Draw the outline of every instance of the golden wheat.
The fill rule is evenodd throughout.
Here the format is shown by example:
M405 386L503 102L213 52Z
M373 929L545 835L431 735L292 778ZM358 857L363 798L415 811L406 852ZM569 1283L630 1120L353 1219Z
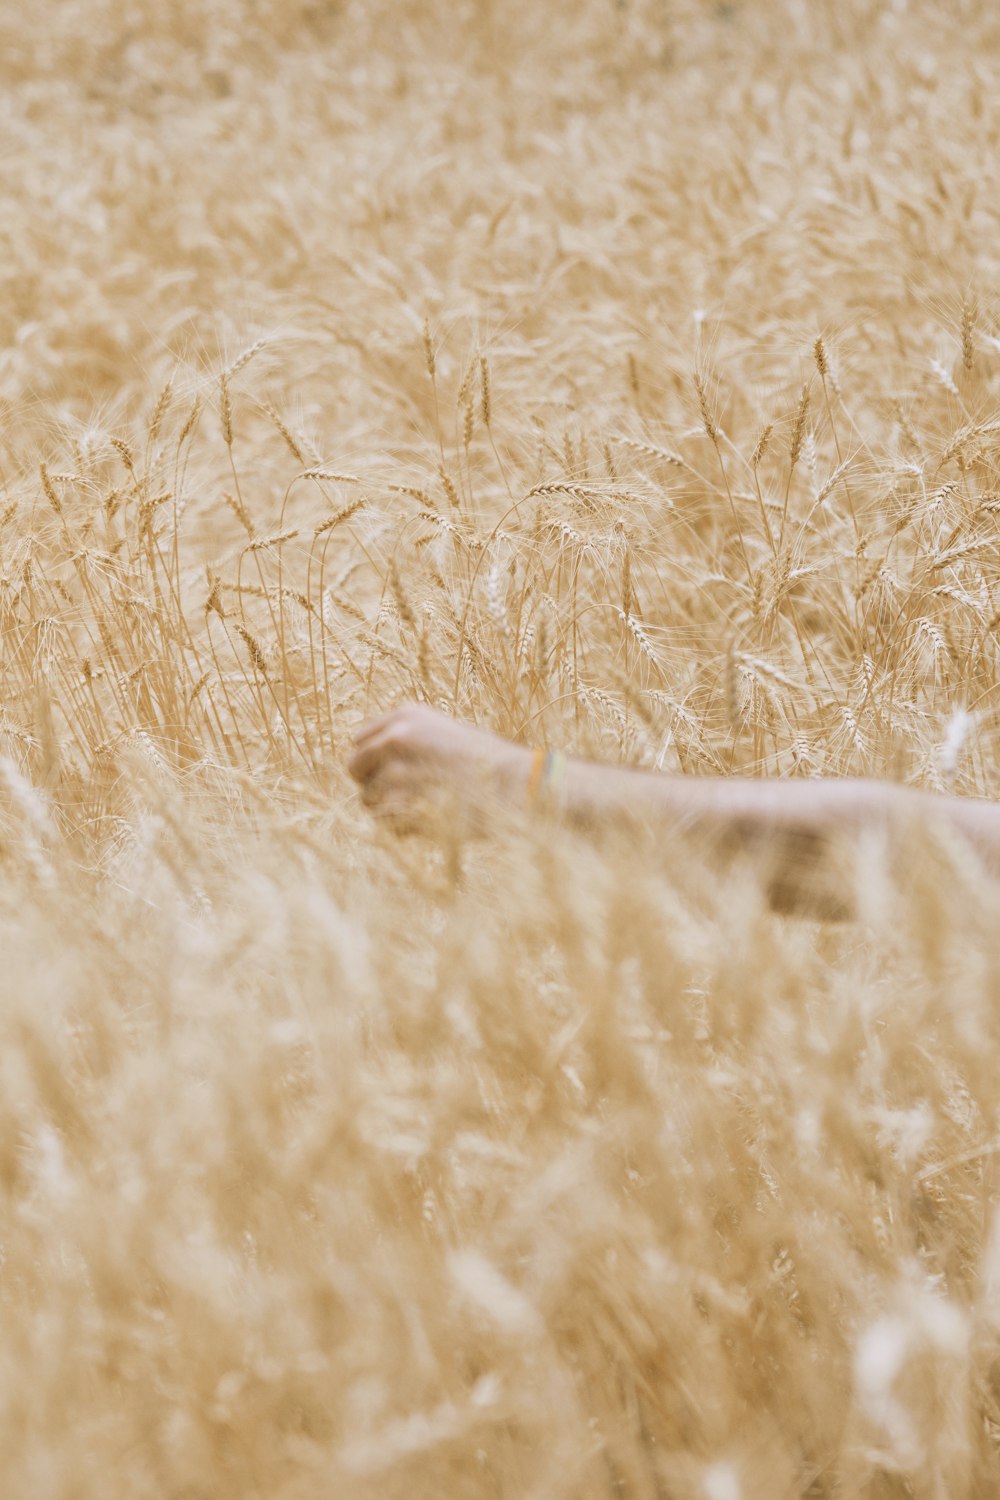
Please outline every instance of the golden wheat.
M416 697L530 743L687 775L870 775L965 795L998 795L1000 359L994 222L1000 111L990 69L1000 27L985 0L955 6L586 0L565 8L187 1L166 8L81 0L52 17L12 8L0 20L7 153L0 398L0 896L5 1044L0 1053L0 1494L200 1500L427 1497L982 1497L1000 1488L999 952L994 881L940 830L913 827L890 849L871 830L844 869L862 919L846 925L781 917L751 868L721 875L703 850L630 826L596 847L555 823L501 808L482 839L460 808L438 838L399 839L361 807L345 769L352 729L364 717Z

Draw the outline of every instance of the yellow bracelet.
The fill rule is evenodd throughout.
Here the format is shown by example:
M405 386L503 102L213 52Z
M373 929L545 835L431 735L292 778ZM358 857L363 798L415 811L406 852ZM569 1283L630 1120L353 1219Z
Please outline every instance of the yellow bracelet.
M538 799L547 758L547 752L541 748L537 748L533 751L531 768L529 774L527 790L527 803L528 807L534 807Z
M548 800L558 794L565 774L567 759L562 751L546 751L537 747L533 753L531 768L528 781L528 807L535 808L543 798Z

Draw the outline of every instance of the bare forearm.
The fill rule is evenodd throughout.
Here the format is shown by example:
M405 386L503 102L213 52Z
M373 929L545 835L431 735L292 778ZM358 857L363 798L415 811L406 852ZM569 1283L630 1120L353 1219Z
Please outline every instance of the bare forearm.
M368 807L409 827L434 797L453 814L464 801L477 806L494 795L503 803L561 799L569 821L675 843L686 835L725 858L744 854L754 857L776 905L811 910L849 900L853 883L841 855L857 847L864 832L881 837L898 868L903 869L909 828L933 827L973 849L1000 874L1000 804L935 795L871 780L834 778L803 781L662 775L570 760L561 779L562 758L536 752L421 705L409 704L369 721L358 729L349 767Z
M654 838L688 836L726 857L742 853L758 858L775 903L781 907L807 909L838 902L843 895L837 856L857 845L862 833L882 837L891 852L898 844L902 830L915 823L934 824L958 835L1000 872L1000 809L995 804L932 794L872 780L839 778L802 781L660 775L571 761L566 775L566 808L568 816L584 825L619 824L646 828Z
M819 835L901 816L927 799L921 794L891 784L859 779L831 779L811 781L662 775L573 760L566 769L566 805L569 816L583 822L600 821L615 813L677 831L689 830L754 841L786 830L807 831Z

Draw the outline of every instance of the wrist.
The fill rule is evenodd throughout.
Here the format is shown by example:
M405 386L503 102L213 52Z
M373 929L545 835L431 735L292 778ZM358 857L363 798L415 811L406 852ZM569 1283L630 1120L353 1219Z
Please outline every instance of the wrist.
M565 799L566 781L569 763L564 751L537 748L532 753L526 781L526 804L530 810L562 811Z

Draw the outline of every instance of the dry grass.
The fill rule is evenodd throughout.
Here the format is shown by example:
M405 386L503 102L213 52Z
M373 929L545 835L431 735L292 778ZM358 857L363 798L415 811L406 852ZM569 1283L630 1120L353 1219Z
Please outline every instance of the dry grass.
M185 1500L447 1497L769 1500L782 1496L991 1496L1000 1486L1000 1220L996 1182L1000 1006L996 892L959 852L915 840L894 880L872 846L857 871L864 921L839 928L770 916L752 882L679 865L674 849L593 851L566 835L511 826L489 841L396 842L369 823L343 770L350 729L365 713L416 696L528 741L690 774L871 774L973 795L997 793L1000 306L995 302L1000 114L991 58L1000 36L993 6L779 0L770 5L585 1L576 5L88 2L0 14L3 156L0 520L3 1046L0 1052L0 1449L5 1497Z

